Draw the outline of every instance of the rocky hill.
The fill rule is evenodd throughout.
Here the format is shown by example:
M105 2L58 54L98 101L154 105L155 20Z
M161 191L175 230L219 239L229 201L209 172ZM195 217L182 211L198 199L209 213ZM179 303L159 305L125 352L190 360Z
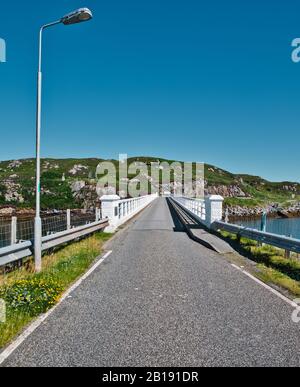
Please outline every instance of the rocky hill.
M300 183L288 182L273 183L256 176L232 173L211 165L205 165L205 189L208 194L220 194L226 198L225 203L229 210L230 215L242 216L257 215L267 208L269 212L287 214L300 212ZM96 189L95 170L101 159L42 159L42 209L90 208L100 204ZM16 209L29 209L34 207L35 159L0 161L0 215ZM138 157L127 161L144 161L150 166L151 162L162 161L174 162L169 160L146 157ZM119 162L112 160L117 167Z

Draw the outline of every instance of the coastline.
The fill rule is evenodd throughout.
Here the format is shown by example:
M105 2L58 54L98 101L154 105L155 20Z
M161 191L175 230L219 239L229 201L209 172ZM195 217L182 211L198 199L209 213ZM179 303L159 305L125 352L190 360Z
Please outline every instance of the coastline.
M229 216L229 223L235 223L233 222L244 220L248 221L255 220L259 220L261 219L261 215L257 215L255 216ZM269 220L270 219L292 219L299 218L300 220L300 213L296 213L292 215L287 217L274 214L267 214ZM224 217L225 219L225 216Z
M224 219L227 215L230 220L238 220L242 219L255 220L260 219L263 214L267 213L268 218L279 219L300 218L300 202L297 202L281 204L275 202L260 205L252 206L235 205L233 204L225 203L223 209Z
M273 204L264 207L260 206L253 207L241 206L224 205L223 212L223 218L228 215L229 222L243 219L248 220L256 220L260 219L263 213L266 211L268 218L279 219L300 218L300 202L294 205L286 208L281 207L277 204ZM11 219L14 215L20 219L30 219L35 217L35 210L32 208L21 208L4 205L5 206L0 206L0 219L4 220L7 219ZM56 210L51 209L47 210L41 210L41 217L60 215L66 213L66 210ZM86 209L75 208L77 209L71 209L72 212L80 214L90 212Z

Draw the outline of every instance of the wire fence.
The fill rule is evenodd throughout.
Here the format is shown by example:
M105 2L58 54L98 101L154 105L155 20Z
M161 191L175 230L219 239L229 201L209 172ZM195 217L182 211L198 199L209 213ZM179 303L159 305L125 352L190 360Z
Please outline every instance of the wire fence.
M34 219L32 218L33 219L29 219L17 221L17 235L16 240L20 242L20 241L33 240L34 238Z
M11 222L0 221L0 248L3 247L5 247L11 244Z
M76 227L90 223L95 221L96 217L96 216L95 212L86 212L88 213L83 213L79 214L77 213L71 214L71 228Z
M66 214L62 214L60 215L52 216L50 217L42 218L42 236L44 236L55 233L63 231L67 229L67 218Z
M70 217L68 222L68 216L66 211L60 214L47 216L42 217L42 235L45 236L67 230L69 228L73 228L95 222L96 218L96 211L79 211L75 210L70 212ZM13 225L12 218L0 218L0 248L8 246L14 243L14 241L18 243L22 241L34 241L34 218L20 218L15 220L16 224L15 231ZM101 217L101 213L98 213L99 221Z

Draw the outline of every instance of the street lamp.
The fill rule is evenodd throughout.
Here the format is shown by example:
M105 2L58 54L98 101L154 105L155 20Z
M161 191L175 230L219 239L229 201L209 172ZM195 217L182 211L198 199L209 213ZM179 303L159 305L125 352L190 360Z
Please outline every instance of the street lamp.
M59 20L42 26L39 35L39 52L38 75L37 100L36 132L36 211L34 231L34 243L35 265L35 271L40 272L42 268L41 252L42 242L42 224L40 214L40 198L41 188L40 179L41 175L40 154L41 123L41 107L42 103L41 99L42 91L42 45L43 31L48 28L58 24L70 25L88 21L93 18L92 12L87 8L81 8L66 15Z

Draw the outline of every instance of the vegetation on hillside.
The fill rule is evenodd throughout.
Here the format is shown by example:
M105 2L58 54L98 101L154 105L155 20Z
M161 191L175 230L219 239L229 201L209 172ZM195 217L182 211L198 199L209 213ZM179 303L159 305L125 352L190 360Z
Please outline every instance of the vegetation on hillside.
M225 198L225 204L231 206L254 207L277 203L282 207L288 206L300 201L300 183L284 182L278 183L270 182L257 176L242 174L234 174L217 167L205 164L205 172L206 188L209 193L222 194ZM84 197L88 192L88 188L79 196L74 190L74 183L79 181L90 188L95 182L95 174L97 166L103 160L94 158L86 159L42 159L42 209L60 209L84 207ZM34 159L0 161L0 205L11 205L21 208L34 206L35 164ZM136 157L128 159L128 164L138 161L146 163L150 174L151 162L165 162L172 163L176 161L159 158L147 157ZM118 177L118 161L110 160L116 165Z

